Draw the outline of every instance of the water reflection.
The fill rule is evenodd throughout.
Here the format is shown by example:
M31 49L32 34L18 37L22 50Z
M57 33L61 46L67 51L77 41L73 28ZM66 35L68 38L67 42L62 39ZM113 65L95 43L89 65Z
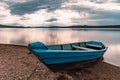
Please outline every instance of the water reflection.
M113 64L120 67L120 44L111 44L113 45L108 45L109 48L108 49L104 56L105 57L105 61L109 63Z
M31 42L38 41L44 42L46 44L53 44L68 43L73 42L86 41L93 40L100 41L104 43L108 46L108 50L104 56L105 57L105 61L111 63L115 65L120 66L120 62L119 64L120 58L119 60L120 56L120 36L119 38L120 31L115 31L103 30L105 31L101 30L89 30L73 29L44 29L38 28L40 29L0 29L0 43L11 44L17 44L26 45Z

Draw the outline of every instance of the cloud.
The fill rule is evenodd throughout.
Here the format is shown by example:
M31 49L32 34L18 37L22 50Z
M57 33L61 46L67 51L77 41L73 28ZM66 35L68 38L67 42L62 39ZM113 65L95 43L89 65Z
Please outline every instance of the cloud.
M115 12L111 11L96 11L96 13L89 18L91 18L96 20L97 22L97 24L108 25L106 24L111 25L120 25L119 23L120 19L120 12L118 11L113 11Z
M27 13L28 14L32 13L39 10L40 9L48 9L49 11L54 10L59 8L62 2L63 4L63 2L67 0L21 0L23 1L12 0L15 2L11 5L10 1L7 1L10 3L7 3L11 6L9 7L10 9L12 14L23 15Z
M85 16L80 16L80 14L86 14L84 13L79 13L75 11L71 10L66 10L65 8L64 10L62 9L63 10L59 9L56 10L51 12L47 12L46 8L45 10L41 10L36 12L32 14L28 14L24 15L24 19L19 21L21 22L20 23L26 26L32 25L31 26L37 25L35 26L39 25L44 26L48 26L52 25L50 26L57 25L59 26L64 25L66 26L71 25L75 23L72 23L72 19L76 18L80 17L78 18L82 18ZM51 19L55 19L55 21L49 22L47 21ZM34 23L31 22L36 22ZM72 14L69 14L70 13ZM24 23L25 22L27 23Z
M0 22L3 24L14 24L18 22L16 21L20 19L20 16L14 15L11 14L9 8L9 7L6 3L0 2Z
M78 25L114 25L118 24L119 26L120 14L120 5L119 0L81 0L23 0L17 1L19 0L1 0L0 5L0 24L14 25L31 26L61 26Z
M2 2L13 3L24 3L28 1L31 1L29 0L1 0Z
M71 21L73 21L79 24L80 22L80 24L83 23L91 25L91 24L93 25L97 25L95 24L100 25L119 25L120 15L120 3L116 3L115 1L111 0L83 0L85 1L81 0L75 0L71 1L63 3L62 7L69 9L75 10L79 12L84 12L85 14L89 14L89 17L85 18L87 17L85 17L82 19L77 18L79 19L74 19ZM88 22L83 22L86 21Z

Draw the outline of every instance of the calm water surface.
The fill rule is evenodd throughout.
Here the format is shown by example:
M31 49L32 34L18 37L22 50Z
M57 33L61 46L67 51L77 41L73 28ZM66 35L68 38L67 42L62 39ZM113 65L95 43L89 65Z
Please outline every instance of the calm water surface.
M34 28L30 28L20 29L22 28L16 29L11 28L8 28L4 29L0 29L0 43L9 44L15 44L26 45L31 42L38 41L44 42L46 44L54 44L69 43L73 42L88 41L94 40L103 42L107 47L108 45L108 49L104 56L104 61L115 65L120 67L120 31L118 30L119 31L113 30L98 30L94 29L94 30L89 29L91 30L81 29L48 29Z

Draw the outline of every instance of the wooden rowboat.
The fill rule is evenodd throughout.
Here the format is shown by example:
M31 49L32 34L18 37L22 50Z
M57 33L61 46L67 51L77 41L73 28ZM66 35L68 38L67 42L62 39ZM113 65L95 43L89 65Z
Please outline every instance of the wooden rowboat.
M82 62L86 63L86 62L88 63L92 61L95 61L103 57L104 53L106 52L107 48L102 42L92 41L88 41L86 42L80 42L72 43L64 44L50 45L46 45L41 42L35 42L28 44L28 49L31 51L40 59L47 65L58 65L65 64L63 65L68 64L69 64L70 67L71 63L75 63L79 62L83 63Z

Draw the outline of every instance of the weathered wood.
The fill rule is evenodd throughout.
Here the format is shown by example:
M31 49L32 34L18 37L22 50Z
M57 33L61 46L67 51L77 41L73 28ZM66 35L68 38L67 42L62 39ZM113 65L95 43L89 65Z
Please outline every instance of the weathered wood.
M81 50L85 50L92 51L96 49L86 48L88 47L82 47L74 45L71 46L75 49Z

